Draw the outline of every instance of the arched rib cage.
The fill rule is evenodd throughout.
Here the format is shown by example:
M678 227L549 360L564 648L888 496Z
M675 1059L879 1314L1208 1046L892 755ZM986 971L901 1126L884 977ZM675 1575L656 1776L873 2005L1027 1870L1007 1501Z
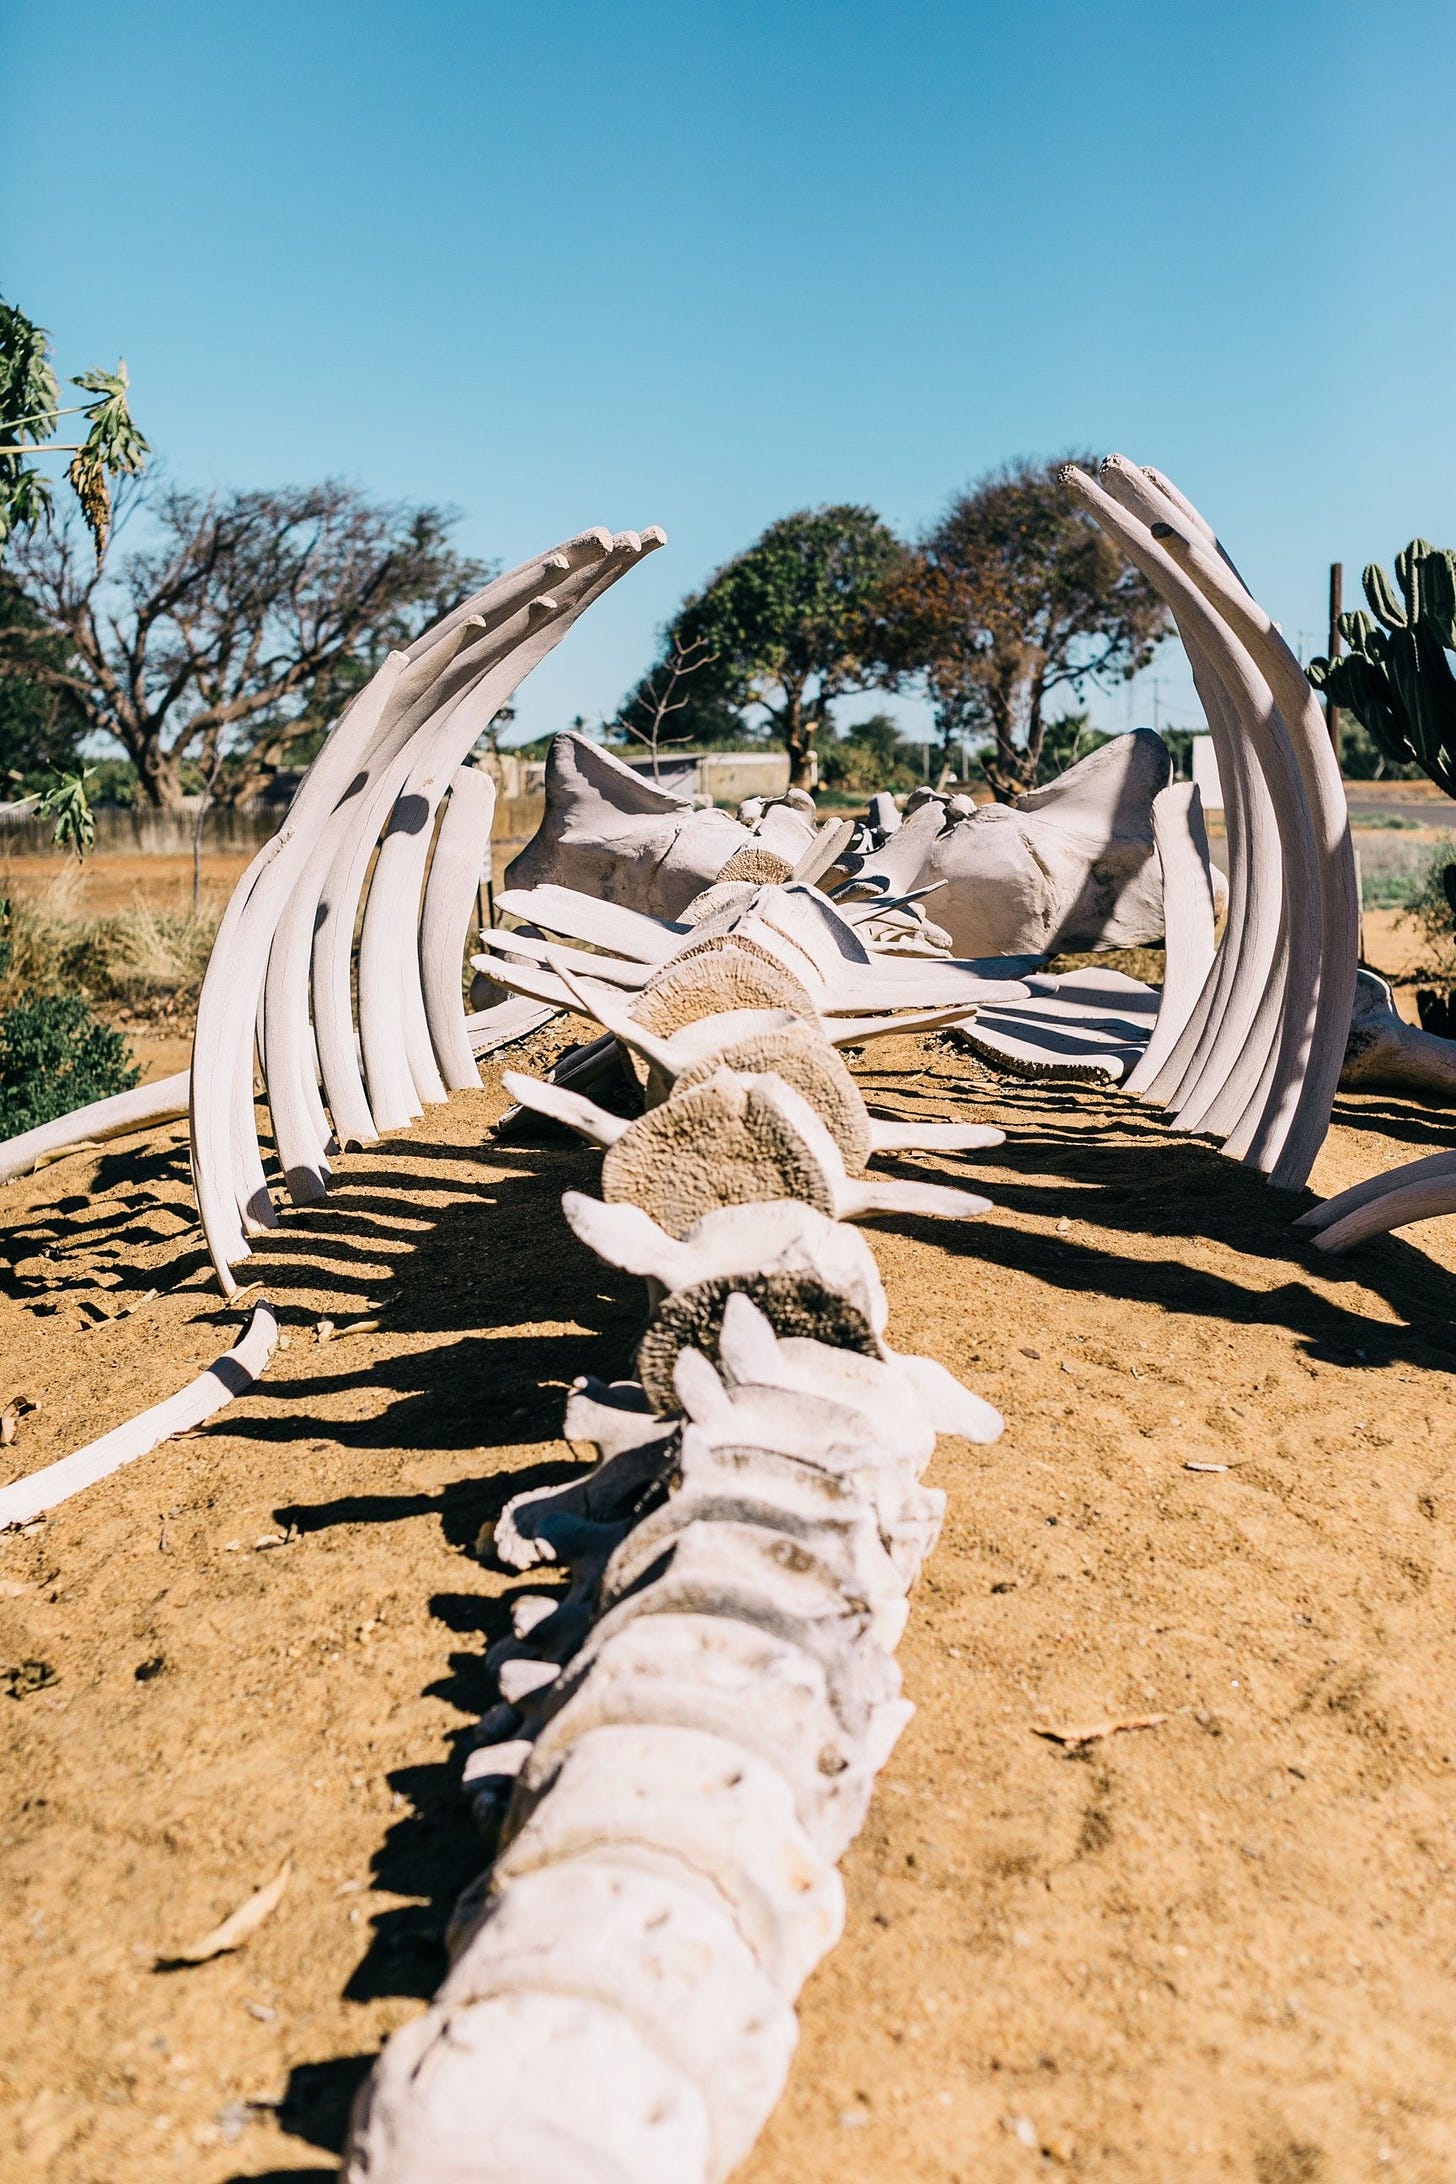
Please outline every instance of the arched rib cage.
M485 726L588 606L664 539L660 530L617 535L595 528L501 575L405 650L393 653L344 713L305 774L281 830L259 851L234 891L214 945L200 997L190 1083L193 1180L207 1245L225 1291L237 1287L231 1268L249 1252L248 1236L275 1225L277 1211L263 1170L253 1101L256 1056L288 1194L295 1203L316 1199L329 1187L330 1156L341 1145L407 1127L448 1092L478 1083L461 990L461 962L489 837L494 789L466 763ZM509 1029L526 1029L532 1013L512 1004Z
M1291 1189L1305 1183L1328 1126L1349 1031L1358 950L1358 883L1342 786L1319 706L1297 660L1196 509L1162 474L1111 455L1094 479L1070 465L1062 481L1165 600L1185 648L1215 748L1224 794L1229 860L1229 904L1224 937L1172 1042L1161 1025L1152 1067L1138 1070L1132 1087L1144 1101L1163 1107L1172 1127L1219 1137L1224 1151Z
M607 1262L646 1279L650 1313L629 1380L577 1384L566 1405L564 1436L598 1458L573 1484L516 1496L494 1528L499 1560L565 1582L513 1598L513 1634L487 1654L500 1697L477 1726L463 1787L495 1855L456 1910L450 1972L429 2010L390 2039L357 2106L344 2174L365 2184L708 2184L744 2159L780 2093L794 2052L798 1987L841 1931L844 1898L836 1863L862 1823L875 1778L909 1715L894 1657L915 1576L938 1536L945 1496L921 1482L939 1430L994 1441L1002 1419L936 1364L889 1347L887 1300L865 1236L800 1194L737 1203L764 1153L740 1119L761 1098L773 1148L786 1121L838 1177L891 1145L992 1145L999 1132L874 1129L815 1009L732 1008L739 968L718 958L716 974L673 983L671 1021L641 1022L644 987L592 989L601 1013L652 1078L641 1125L545 1097L539 1103L605 1147L603 1197L568 1193L562 1211L579 1238ZM690 1108L699 1156L691 1201L665 1172L678 1158L671 1132ZM766 935L811 915L790 891L751 891ZM662 958L661 937L616 919L618 934ZM945 1189L945 1214L982 1210L987 1201ZM583 985L567 969L561 998L580 1007ZM559 1090L520 1079L511 1088L531 1100ZM561 957L522 976L562 977Z

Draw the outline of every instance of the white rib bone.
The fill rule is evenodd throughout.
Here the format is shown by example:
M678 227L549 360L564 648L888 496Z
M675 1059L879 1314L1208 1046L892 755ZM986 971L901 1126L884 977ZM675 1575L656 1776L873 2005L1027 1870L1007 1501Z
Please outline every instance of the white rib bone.
M264 1371L273 1354L278 1334L275 1316L267 1305L255 1306L242 1338L185 1388L69 1456L0 1489L0 1531L26 1523L148 1453L173 1436L195 1429L247 1388Z
M1212 968L1215 950L1215 898L1210 876L1211 868L1200 795L1195 784L1174 783L1154 800L1151 817L1162 878L1165 943L1165 974L1157 1018L1142 1058L1125 1078L1125 1089L1142 1097L1183 1034Z
M435 844L424 894L418 948L427 1023L442 1081L452 1091L478 1088L480 1080L471 1046L462 991L461 964L475 915L482 863L488 852L496 796L495 785L484 771L466 763L456 770Z
M182 1072L87 1105L0 1142L0 1184L31 1172L38 1162L45 1163L70 1149L132 1135L189 1112L190 1074Z

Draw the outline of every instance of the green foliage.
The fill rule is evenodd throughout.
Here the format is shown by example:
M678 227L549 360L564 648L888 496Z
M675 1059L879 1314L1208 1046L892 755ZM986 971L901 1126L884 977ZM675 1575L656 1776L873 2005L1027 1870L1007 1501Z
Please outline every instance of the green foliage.
M94 842L95 826L86 784L90 776L90 769L58 776L41 797L36 808L38 817L55 818L53 839L58 847L74 847L79 862Z
M869 508L845 504L795 512L770 525L754 544L719 570L702 592L687 599L665 637L664 662L674 648L702 647L708 662L692 679L690 704L673 731L716 742L743 735L755 713L789 750L792 778L801 785L810 776L810 753L835 698L874 685L892 687L894 676L871 668L867 651L873 599L903 550L886 524Z
M1046 724L1037 770L1036 785L1045 785L1078 761L1111 740L1108 734L1091 729L1089 715L1084 711L1062 716Z
M118 758L100 758L88 768L90 801L93 808L131 808L138 800L138 784L137 769L130 760Z
M7 664L12 642L17 650L9 671L0 671L0 801L42 789L53 774L80 768L79 744L88 724L72 692L65 686L66 646L51 633L21 587L8 575L0 571L0 670ZM43 660L57 680L48 685L29 671L23 651Z
M1420 934L1425 945L1427 967L1432 974L1448 982L1456 981L1456 916L1447 875L1456 869L1456 838L1449 834L1442 836L1418 870L1412 875L1400 903L1381 906L1398 907L1403 911L1401 923L1413 926Z
M1338 627L1349 649L1342 657L1312 659L1308 669L1310 682L1336 705L1353 713L1387 755L1399 764L1415 763L1448 794L1456 797L1456 678L1447 652L1456 651L1456 554L1417 538L1395 560L1396 585L1376 563L1365 569L1362 581L1371 612L1360 610L1342 615Z
M1086 689L1130 678L1147 664L1172 623L1159 597L1085 512L1070 501L1059 485L1064 463L1023 462L991 474L960 495L887 581L878 604L877 658L920 683L933 705L947 757L962 737L987 739L981 766L997 798L1011 801L1039 779L1042 747L1051 727L1047 702L1059 688L1080 697Z
M140 1079L121 1033L104 1023L77 995L44 995L28 994L0 1013L0 1137L13 1136L61 1116L78 1107L132 1088Z
M1340 722L1340 768L1343 776L1352 781L1423 779L1421 767L1413 761L1401 763L1388 754L1353 711L1346 711Z
M13 945L7 930L10 918L10 904L8 898L0 898L0 981L4 980L9 972L13 956Z
M35 529L49 521L53 505L52 482L25 459L29 448L45 453L63 415L80 414L88 428L84 440L49 450L72 454L67 475L92 538L98 560L105 551L111 522L110 478L139 474L150 448L128 411L129 378L123 359L112 373L92 368L73 377L72 385L96 399L62 410L47 332L0 298L0 547L13 529Z
M920 771L911 747L902 740L897 722L889 715L878 712L851 726L840 736L819 746L820 776L826 788L869 795L884 789L895 793L911 790L920 780Z
M147 543L103 567L77 548L69 526L25 536L14 548L14 571L60 653L52 660L25 634L0 631L0 672L70 691L84 716L87 733L126 753L148 803L172 807L184 792L183 769L193 765L219 798L243 801L316 750L329 726L393 648L402 649L484 582L486 567L456 552L448 537L456 518L446 509L375 503L347 483L327 481L310 487L205 494L167 486L147 499Z

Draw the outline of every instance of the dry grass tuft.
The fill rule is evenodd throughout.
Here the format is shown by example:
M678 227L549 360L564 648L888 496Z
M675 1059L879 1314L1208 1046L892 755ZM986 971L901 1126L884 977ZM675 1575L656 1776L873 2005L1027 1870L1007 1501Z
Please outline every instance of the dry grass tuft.
M35 896L12 898L6 933L11 949L9 968L0 979L0 1006L23 993L74 993L91 1002L111 1002L145 1014L175 1015L193 1010L223 906L222 899L205 900L201 914L158 907L137 894L128 906L106 917L87 919L81 915L82 885L80 873L68 871L54 878Z

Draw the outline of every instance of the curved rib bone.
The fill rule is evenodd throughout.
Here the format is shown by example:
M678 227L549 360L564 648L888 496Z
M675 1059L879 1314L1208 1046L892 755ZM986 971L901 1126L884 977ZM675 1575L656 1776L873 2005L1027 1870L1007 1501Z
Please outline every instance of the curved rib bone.
M148 1453L173 1436L196 1428L248 1387L264 1371L273 1354L278 1332L275 1316L267 1305L255 1306L242 1338L187 1387L67 1457L0 1489L0 1530L22 1525Z

